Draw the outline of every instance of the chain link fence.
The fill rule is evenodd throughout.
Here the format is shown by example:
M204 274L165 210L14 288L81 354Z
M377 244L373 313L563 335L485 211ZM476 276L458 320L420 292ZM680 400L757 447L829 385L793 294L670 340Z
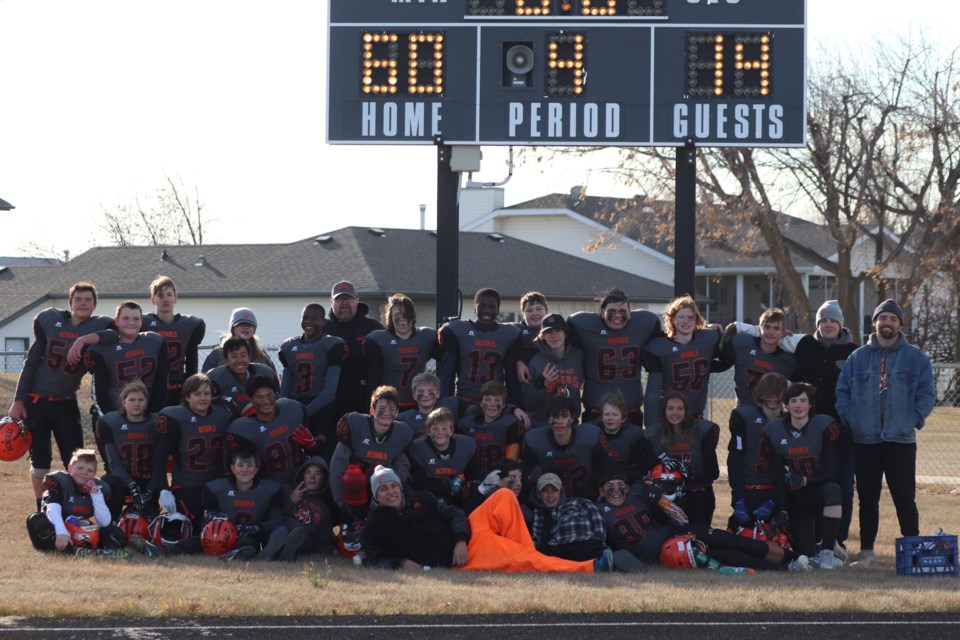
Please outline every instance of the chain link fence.
M937 405L918 438L917 474L919 482L927 484L960 485L960 439L955 437L960 424L960 364L950 363L935 363L933 367L937 394ZM721 440L718 448L721 465L724 461L728 435L727 425L730 412L735 404L733 369L725 372L712 374L710 381L710 395L704 416L721 425ZM6 375L9 392L0 393L0 410L6 410L12 398L16 378L22 368L26 352L20 351L0 351L0 372ZM281 367L278 359L276 346L262 346L280 371ZM199 360L200 364L216 345L200 347Z

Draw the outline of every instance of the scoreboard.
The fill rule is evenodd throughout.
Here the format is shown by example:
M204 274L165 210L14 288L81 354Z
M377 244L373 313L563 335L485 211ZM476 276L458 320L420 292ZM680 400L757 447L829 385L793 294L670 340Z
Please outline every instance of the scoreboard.
M663 146L803 146L806 138L806 0L329 0L327 142L351 144L392 144L508 145Z

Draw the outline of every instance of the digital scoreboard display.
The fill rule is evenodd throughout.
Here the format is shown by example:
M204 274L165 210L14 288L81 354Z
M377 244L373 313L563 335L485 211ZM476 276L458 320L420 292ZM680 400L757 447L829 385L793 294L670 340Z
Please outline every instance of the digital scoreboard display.
M676 146L690 141L703 146L802 146L805 142L806 96L806 0L329 0L327 141L334 144L434 144L438 136L444 144L501 145Z

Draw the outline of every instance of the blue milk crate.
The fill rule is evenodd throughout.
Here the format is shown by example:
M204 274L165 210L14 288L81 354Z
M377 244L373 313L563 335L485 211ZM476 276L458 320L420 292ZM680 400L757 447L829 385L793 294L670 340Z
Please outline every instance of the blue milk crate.
M958 576L958 535L941 535L939 536L923 536L903 537L896 539L896 570L898 575L919 576L923 577L936 576Z

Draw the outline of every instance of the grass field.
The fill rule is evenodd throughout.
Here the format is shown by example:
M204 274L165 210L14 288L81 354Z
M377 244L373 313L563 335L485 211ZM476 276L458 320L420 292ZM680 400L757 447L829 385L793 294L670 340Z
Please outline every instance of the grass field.
M357 568L341 558L312 557L292 564L270 563L227 564L208 557L150 559L137 556L128 560L78 559L37 553L29 544L23 520L34 507L26 460L0 464L0 593L7 594L0 604L0 616L116 615L121 616L216 615L323 615L417 613L538 613L731 611L746 612L796 611L815 612L960 612L960 579L900 577L895 574L894 540L898 533L893 507L886 495L881 506L882 522L876 547L880 561L867 568L846 567L840 571L797 574L770 573L748 577L719 575L706 571L670 571L655 566L643 575L506 575L440 570L411 574ZM922 530L928 533L941 526L950 533L960 533L960 496L950 495L951 484L926 484L918 492ZM931 440L944 433L938 447L944 449L958 415L949 413L934 418L920 439ZM718 482L718 522L727 516L729 498L723 481ZM8 407L13 385L9 378L0 377L0 403ZM957 469L957 454L942 450L934 453L947 468ZM849 546L857 551L856 517Z

